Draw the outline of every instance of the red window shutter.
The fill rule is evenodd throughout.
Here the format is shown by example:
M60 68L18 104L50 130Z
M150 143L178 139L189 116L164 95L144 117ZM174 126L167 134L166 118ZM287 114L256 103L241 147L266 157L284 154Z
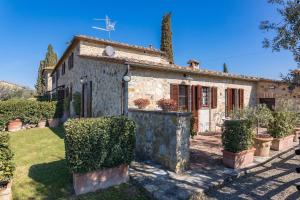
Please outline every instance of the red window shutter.
M227 91L227 100L226 104L228 104L226 106L227 110L227 114L231 113L229 112L232 111L233 107L232 102L233 104L232 99L232 89L231 88L227 88L226 93Z
M194 97L196 93L195 89L197 88L193 85L192 87L191 85L191 90L192 94L191 92L191 97L192 111L196 110L196 102Z
M189 85L185 88L187 88L187 93L186 91L187 97L187 102L188 106L187 104L188 111L191 111L191 86Z
M213 109L217 108L217 87L212 87L211 90L211 108Z
M198 109L202 108L202 86L200 85L198 85L198 91L197 95L198 95L197 99L198 103Z
M179 104L179 85L175 84L171 84L170 87L170 99L172 99L176 102L177 106L177 110L178 110Z
M244 108L244 89L239 89L239 108Z

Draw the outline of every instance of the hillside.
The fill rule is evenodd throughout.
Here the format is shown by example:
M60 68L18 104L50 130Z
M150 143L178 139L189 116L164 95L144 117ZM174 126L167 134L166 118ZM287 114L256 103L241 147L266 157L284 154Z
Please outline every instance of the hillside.
M0 81L0 100L3 100L11 98L28 98L32 96L34 92L34 91L29 88L12 83L11 83L4 81Z

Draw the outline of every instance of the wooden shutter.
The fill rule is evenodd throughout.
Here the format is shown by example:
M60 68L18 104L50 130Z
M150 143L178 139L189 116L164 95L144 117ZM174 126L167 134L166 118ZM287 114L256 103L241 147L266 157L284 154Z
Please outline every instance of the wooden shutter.
M213 109L217 108L217 87L212 87L211 90L211 108Z
M226 93L227 91L227 100L226 104L228 105L226 105L227 113L226 111L227 115L231 112L229 111L232 111L233 107L232 96L232 89L231 88L227 88Z
M198 85L198 91L197 95L198 95L197 99L198 103L198 109L201 109L202 107L202 86L200 85Z
M186 91L187 97L187 107L188 109L186 110L191 111L191 103L192 105L191 100L191 86L189 85L185 88L187 88L187 93Z
M177 109L175 110L178 110L179 106L179 85L175 84L171 84L170 87L170 99L173 99L176 103L177 105Z
M192 85L191 88L192 92L191 90L191 97L192 111L196 110L196 102L194 97L196 93L196 86Z
M238 90L239 98L239 108L244 108L244 89L240 89Z

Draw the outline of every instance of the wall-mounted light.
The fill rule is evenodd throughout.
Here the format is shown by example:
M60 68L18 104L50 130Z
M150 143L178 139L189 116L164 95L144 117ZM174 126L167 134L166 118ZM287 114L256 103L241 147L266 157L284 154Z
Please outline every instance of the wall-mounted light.
M123 77L123 80L126 82L130 82L131 80L131 76L127 74Z
M87 83L87 76L82 76L80 79L80 83L83 84Z

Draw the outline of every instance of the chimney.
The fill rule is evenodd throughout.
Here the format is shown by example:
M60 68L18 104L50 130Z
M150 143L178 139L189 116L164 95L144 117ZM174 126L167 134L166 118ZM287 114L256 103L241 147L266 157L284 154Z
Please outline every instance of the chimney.
M199 69L200 67L199 66L199 62L197 60L191 59L188 61L189 66L188 67L192 69Z

